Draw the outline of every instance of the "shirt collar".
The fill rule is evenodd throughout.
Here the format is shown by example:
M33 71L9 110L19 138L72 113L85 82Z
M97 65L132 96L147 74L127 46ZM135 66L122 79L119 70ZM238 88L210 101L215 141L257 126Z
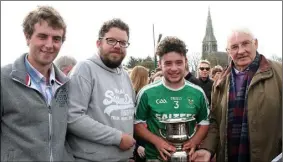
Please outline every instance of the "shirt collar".
M249 68L247 68L243 71L241 71L237 70L234 66L233 70L234 69L236 75L244 75L247 70L248 72Z
M27 71L31 77L32 78L38 83L42 81L46 81L46 78L35 68L30 64L27 58L28 55L26 55L25 59L25 63ZM52 64L50 71L51 69L50 73L49 82L48 80L49 85L52 85L52 81L54 84L55 80L55 71L53 66Z
M184 88L186 83L185 79L183 78L184 83L180 88L174 89L170 87L165 84L165 79L166 78L162 77L162 81L161 81L163 85L163 86L172 91L178 91Z
M52 85L52 81L54 84L56 80L55 77L55 72L53 64L51 66L51 70L50 75L49 84Z
M236 74L239 74L241 72L234 67L234 70Z

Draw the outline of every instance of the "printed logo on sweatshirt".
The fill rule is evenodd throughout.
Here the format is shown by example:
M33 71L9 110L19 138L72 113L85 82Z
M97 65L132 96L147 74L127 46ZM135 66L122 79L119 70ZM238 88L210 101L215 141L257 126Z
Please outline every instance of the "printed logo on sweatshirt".
M104 113L105 113L110 116L112 120L131 120L133 119L134 111L134 104L132 98L133 97L131 97L122 90L114 89L114 91L110 90L107 90L104 95L105 95L105 100L104 98L103 103L106 107L104 111ZM117 115L117 113L116 112L114 116L113 113L113 112L117 111L120 111L119 115Z
M156 104L163 104L167 103L166 99L156 99Z
M195 118L195 114L187 113L176 113L172 114L155 114L155 116L159 121L163 121L167 119L182 118Z

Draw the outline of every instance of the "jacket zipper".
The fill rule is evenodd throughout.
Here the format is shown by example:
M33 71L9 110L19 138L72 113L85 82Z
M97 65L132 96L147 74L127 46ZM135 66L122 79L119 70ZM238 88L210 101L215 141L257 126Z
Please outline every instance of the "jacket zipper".
M49 104L48 108L49 122L49 134L48 132L49 140L49 146L50 158L50 162L53 162L52 146L52 114L51 107Z
M49 123L48 128L49 126L48 136L49 146L50 162L53 162L52 146L52 141L51 143L52 139L52 114L51 107L50 105L46 105L48 106L48 111ZM11 78L14 80L24 85L29 88L30 88L32 87L30 87L25 84L24 84L20 81L14 78ZM32 88L33 89L39 92L44 101L46 102L45 99L41 93L42 92L40 92L36 89ZM56 93L57 95L58 89L60 89L60 87L61 87L65 84L63 84L58 88L57 88L54 94L55 97ZM52 98L50 102L51 103L52 103L53 97Z
M52 129L53 129L52 126L52 121L53 123L52 118L52 110L50 105L48 105L48 109L49 123L49 134L48 132L49 140L49 148L50 158L50 162L53 162L53 158L52 147L52 132L53 134ZM60 88L61 87L65 84L62 84L59 88L55 89L57 90L55 91L53 96L50 102L51 105L52 103L52 99L53 101L54 95L55 97L57 93Z

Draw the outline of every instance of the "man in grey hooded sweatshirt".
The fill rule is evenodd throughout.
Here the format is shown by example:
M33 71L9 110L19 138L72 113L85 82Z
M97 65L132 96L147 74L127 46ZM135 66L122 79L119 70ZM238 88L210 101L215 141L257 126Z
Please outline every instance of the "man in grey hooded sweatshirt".
M132 155L135 143L133 136L134 103L135 95L130 79L126 71L122 68L121 64L126 54L126 50L129 45L129 26L119 19L113 19L103 24L99 32L99 37L96 43L99 52L89 59L78 63L70 74L69 97L68 135L67 137L72 151L77 161L99 161L103 162L116 161L127 161Z

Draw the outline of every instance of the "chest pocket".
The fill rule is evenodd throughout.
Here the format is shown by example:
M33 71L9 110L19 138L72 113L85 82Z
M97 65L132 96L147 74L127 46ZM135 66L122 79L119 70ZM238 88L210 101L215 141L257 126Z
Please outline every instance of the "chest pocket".
M55 97L56 99L56 103L58 103L60 107L62 107L66 105L68 100L68 91L66 87L63 87L59 89Z

